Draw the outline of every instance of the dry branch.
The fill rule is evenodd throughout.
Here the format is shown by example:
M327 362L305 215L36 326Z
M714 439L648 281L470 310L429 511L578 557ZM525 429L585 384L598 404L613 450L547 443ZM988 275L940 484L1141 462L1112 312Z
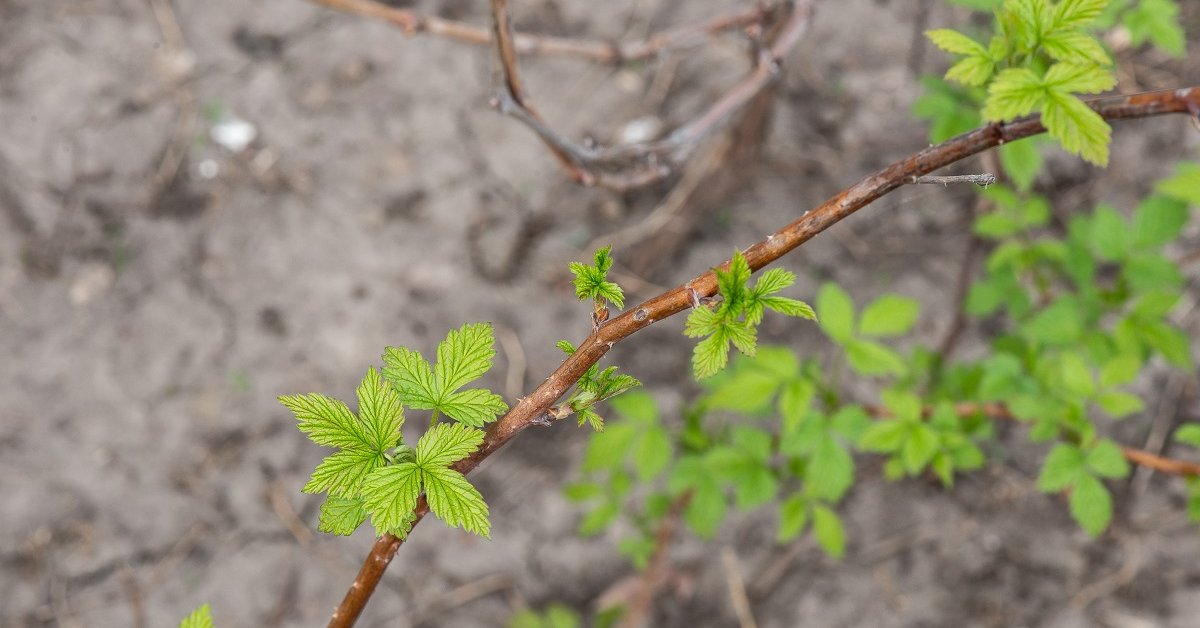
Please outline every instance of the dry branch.
M872 173L746 250L743 254L752 270L758 271L848 216L918 176L926 175L950 164L1005 143L1046 132L1038 115L1004 123L993 123L925 149ZM552 405L575 384L587 368L599 361L615 344L646 327L690 308L696 297L710 297L717 292L716 274L710 270L613 318L587 337L572 354L531 394L520 399L503 418L489 426L480 449L451 467L467 474L530 425L548 423ZM1124 120L1176 113L1200 116L1200 86L1099 99L1088 104L1106 120ZM378 539L364 562L357 577L330 621L330 628L353 626L402 541L389 533ZM429 510L423 497L415 510L414 527Z
M498 36L500 57L505 77L505 89L491 102L499 111L521 122L537 135L564 167L573 180L587 186L594 185L624 191L651 184L670 175L674 165L684 160L697 142L727 121L779 77L783 61L803 35L811 21L815 0L797 0L782 3L773 11L762 14L764 21L777 14L781 21L770 45L759 50L752 70L693 120L680 126L663 139L609 147L575 144L552 129L527 103L508 78L516 75L515 56L504 42L512 36ZM508 23L505 13L506 0L492 0L498 35L501 22Z
M492 24L491 30L425 15L406 9L394 8L372 0L312 0L325 6L386 21L400 27L408 35L427 33L475 44L496 44L504 85L490 105L528 127L544 144L572 180L583 185L626 191L655 183L671 175L678 164L685 159L696 142L720 126L779 76L781 64L808 26L815 0L795 0L761 3L657 33L645 39L623 44L527 35L514 32L508 10L508 0L490 0ZM673 48L690 45L721 32L745 27L763 32L767 23L778 18L783 25L770 45L760 49L750 72L696 117L662 139L604 148L573 142L556 131L534 109L518 78L518 54L556 54L577 56L603 63L615 64L648 58Z
M513 33L513 43L516 53L521 55L564 56L612 65L648 59L669 50L696 45L721 32L734 30L760 23L773 6L770 2L756 4L656 33L640 40L619 43L601 40L576 39L521 33ZM412 10L393 7L374 0L311 0L315 3L348 13L379 19L397 26L409 37L425 34L476 45L492 45L492 29L422 14Z

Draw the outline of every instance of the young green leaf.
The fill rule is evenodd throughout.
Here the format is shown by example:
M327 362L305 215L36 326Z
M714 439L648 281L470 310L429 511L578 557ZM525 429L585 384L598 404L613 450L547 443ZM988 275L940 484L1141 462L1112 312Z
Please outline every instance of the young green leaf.
M806 484L814 496L820 499L835 502L841 498L854 482L854 462L848 451L831 434L827 434L818 444L809 460L805 475Z
M855 319L854 305L847 293L834 283L825 283L819 290L816 301L816 309L819 324L828 336L837 343L844 344L853 338Z
M1176 57L1184 57L1186 52L1186 40L1184 31L1179 21L1179 6L1175 0L1141 0L1136 7L1126 12L1121 19L1130 32L1132 45L1137 46L1148 40L1160 49Z
M1069 501L1071 514L1086 532L1093 537L1097 536L1107 528L1112 516L1112 503L1111 494L1101 481L1089 474L1081 474L1072 489Z
M1181 200L1155 195L1143 200L1135 210L1133 218L1132 235L1132 245L1139 249L1156 249L1178 237L1189 218L1188 205ZM1200 189L1200 176L1192 183Z
M1200 448L1200 424L1189 424L1180 427L1174 434L1174 439L1178 442L1186 444L1195 447Z
M1045 460L1037 482L1038 489L1044 492L1053 492L1060 491L1076 483L1082 475L1086 475L1084 455L1077 447L1065 444L1060 444L1055 446Z
M813 510L813 533L818 543L825 552L831 557L838 559L844 557L845 547L845 534L841 520L834 512L824 505L816 505Z
M382 452L363 447L342 449L326 457L315 469L310 480L301 490L305 493L313 493L328 492L330 496L351 497L357 495L366 477L374 470L387 464Z
M445 467L467 456L478 448L484 439L484 431L460 424L441 423L434 426L421 437L416 448L416 462L423 470L435 467Z
M1045 91L1040 78L1027 68L1009 68L1000 72L989 86L988 97L983 110L984 117L990 121L1010 120L1030 113L1039 108L1045 100Z
M607 274L613 264L610 245L597 250L594 255L594 266L576 262L569 264L569 268L575 276L574 283L577 298L581 301L591 299L597 301L606 301L614 305L618 308L623 308L624 295L622 289L615 283L607 280Z
M475 427L481 427L506 411L508 407L500 396L484 389L456 390L490 370L495 353L492 326L484 323L466 325L450 332L437 348L438 361L436 367L431 367L420 353L403 347L389 347L385 350L383 376L392 386L405 404L412 408L439 411L457 421Z
M1130 468L1119 446L1110 440L1106 439L1097 442L1095 446L1086 454L1085 461L1087 467L1096 474L1108 478L1123 478L1129 475Z
M211 617L210 605L206 603L197 608L180 622L179 628L213 628L213 621Z
M434 426L421 437L417 444L414 461L405 461L373 470L361 483L361 497L378 534L391 533L404 538L413 519L413 513L423 486L432 512L447 523L486 537L489 531L486 505L476 489L469 484L461 473L447 467L476 451L483 439L483 431L465 425L441 423Z
M305 395L279 396L279 401L293 413L299 422L297 427L317 444L336 448L367 446L368 441L361 425L344 403L338 400L314 393Z
M723 331L719 330L710 336L698 342L693 351L692 365L694 374L697 379L704 379L715 374L725 367L728 362L729 343Z
M916 300L896 295L884 295L873 302L864 309L859 327L859 331L862 335L880 337L901 335L908 332L916 321L920 306Z
M352 498L356 496L364 478L374 470L386 464L385 453L402 443L401 427L404 420L402 408L397 395L384 384L375 370L371 367L358 387L359 413L357 419L342 402L317 394L289 396L282 396L278 399L294 413L299 421L298 427L317 443L341 448L321 462L302 490L307 493L328 492L331 496Z
M949 29L938 29L928 31L924 34L938 47L953 54L966 55L958 61L945 73L945 78L970 86L979 86L985 84L995 70L995 59L983 45L960 33Z
M1157 183L1154 189L1162 194L1188 203L1193 206L1200 206L1200 163L1189 163L1179 163L1174 175Z
M793 539L803 532L807 522L808 506L803 497L799 495L794 495L779 503L779 525L776 537L777 541L782 543Z
M369 514L361 498L349 498L328 496L320 508L318 529L322 532L345 536L349 536L365 521Z
M1051 91L1046 93L1046 99L1043 114L1043 122L1051 136L1057 139L1066 151L1079 155L1088 161L1102 167L1106 166L1108 161L1108 145L1111 138L1111 127L1094 111L1076 97L1059 91Z
M421 469L415 462L403 462L377 469L368 476L362 486L361 494L365 507L370 511L372 524L378 536L389 533L405 539L414 518L413 510L416 506L421 490Z
M431 466L422 468L421 474L430 510L448 525L462 528L467 531L486 538L490 538L490 523L488 519L488 507L477 489L469 483L461 473L446 467Z
M1089 24L1102 14L1109 0L1062 0L1054 6L1051 19L1052 29L1064 29L1077 28Z
M1018 141L1004 143L999 150L1001 165L1010 178L1017 189L1023 192L1028 192L1041 168L1042 162L1041 154L1038 149L1038 144L1033 137Z
M867 376L900 375L906 371L907 365L899 355L884 345L867 340L853 339L845 345L849 366L856 372Z

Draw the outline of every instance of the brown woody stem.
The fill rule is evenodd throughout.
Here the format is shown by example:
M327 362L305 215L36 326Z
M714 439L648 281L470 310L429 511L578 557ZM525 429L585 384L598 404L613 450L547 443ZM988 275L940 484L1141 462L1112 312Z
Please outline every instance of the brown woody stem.
M918 176L926 175L950 164L1005 143L1045 132L1045 128L1037 115L1005 123L994 123L923 150L870 174L743 252L752 270L758 271L848 216ZM717 289L716 274L710 270L617 316L592 333L542 384L512 407L507 414L488 428L481 448L452 467L467 474L527 427L535 423L582 375L586 369L600 360L616 343L661 320L691 308L693 299L713 296ZM1200 86L1097 99L1088 104L1107 121L1200 111ZM356 621L402 542L392 535L385 535L376 542L351 587L329 623L330 628L349 627ZM417 504L415 526L429 510L423 499Z

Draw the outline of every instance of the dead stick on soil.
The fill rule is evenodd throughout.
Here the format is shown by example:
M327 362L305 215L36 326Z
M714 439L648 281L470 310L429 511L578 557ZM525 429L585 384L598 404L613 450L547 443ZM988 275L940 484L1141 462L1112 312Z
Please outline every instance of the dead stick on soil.
M994 123L927 148L867 176L743 252L752 271L760 270L850 215L905 184L912 176L921 176L998 145L1046 132L1038 116L1033 116L1006 123ZM529 395L520 399L502 418L489 426L480 448L451 468L467 474L526 428L544 422L555 402L570 389L586 370L601 359L616 343L659 321L689 309L695 297L711 297L717 292L716 272L709 270L677 287L641 303L607 322L580 343L576 352L569 357ZM1136 119L1175 113L1194 115L1200 111L1200 86L1093 100L1088 105L1106 120ZM403 541L388 533L377 540L346 595L330 621L330 628L353 626ZM422 497L414 511L414 527L428 513L428 505ZM729 259L720 268L728 268Z
M740 573L737 557L733 550L728 546L722 546L720 554L733 606L741 628L757 628L757 624L753 616L745 588L744 581Z

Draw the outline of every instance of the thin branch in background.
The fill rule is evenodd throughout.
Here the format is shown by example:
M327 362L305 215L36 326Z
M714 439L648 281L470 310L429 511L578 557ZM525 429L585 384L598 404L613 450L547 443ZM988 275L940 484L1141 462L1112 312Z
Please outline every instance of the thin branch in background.
M530 104L523 91L519 75L510 15L508 8L508 0L491 0L493 34L501 69L503 85L500 97L492 102L500 111L515 116L532 127L543 130L537 134L573 180L588 185L593 184L594 177L578 166L579 157L570 143L558 137L542 120L540 116Z
M324 6L387 21L400 27L408 35L427 33L476 44L495 43L503 76L503 88L489 103L496 109L520 122L536 134L572 180L583 185L626 191L643 187L665 179L684 161L696 142L721 125L778 77L781 64L808 27L815 0L793 0L755 5L664 31L636 42L624 44L523 35L513 32L507 0L491 0L492 31L388 6L373 0L312 0ZM552 128L533 107L519 80L517 58L519 54L553 54L570 55L613 64L645 59L673 48L696 43L717 33L737 29L762 33L766 22L786 14L784 26L772 45L759 51L751 72L727 91L695 119L682 125L664 139L603 148L571 142Z
M417 626L439 623L437 620L453 609L493 593L512 590L515 586L513 577L507 573L495 573L463 584L441 595L419 613L412 625Z
M499 56L505 79L504 89L491 102L497 110L517 120L533 131L554 155L572 179L586 186L598 186L624 191L651 184L670 176L675 165L685 160L696 143L724 123L778 77L783 60L801 38L810 23L815 0L801 0L781 4L776 10L787 15L772 45L762 50L752 71L720 97L695 119L682 125L663 139L604 148L577 144L565 138L548 125L531 107L520 90L515 57L507 12L507 0L492 0L493 18L496 25ZM764 19L775 13L764 13Z
M518 397L523 389L527 365L525 353L519 337L515 330L505 325L494 325L495 335L505 355L508 365L505 378L505 396L510 399Z
M916 184L939 184L945 186L953 184L969 183L977 185L985 188L995 183L996 179L995 175L990 173L983 173L981 174L955 175L945 176L925 176L913 177L910 182Z
M1046 132L1039 115L1004 123L993 123L922 150L868 175L743 252L745 259L753 272L762 269L840 221L907 183L913 177L922 176L996 146ZM715 268L623 312L586 337L574 352L531 393L520 399L502 418L488 426L483 442L474 453L450 467L465 475L531 425L544 421L548 411L579 379L585 371L601 359L616 344L648 326L691 308L693 296L710 297L718 291ZM1200 109L1200 86L1096 99L1087 104L1108 121L1192 112ZM354 625L403 541L388 533L377 539L329 624L330 628L343 628ZM422 496L414 510L414 527L429 513L426 500ZM1151 454L1146 465L1171 466ZM1193 473L1200 476L1200 464L1195 464ZM728 269L729 259L718 268Z
M522 33L513 33L513 47L517 54L533 56L566 56L608 65L615 65L648 59L667 51L696 45L717 34L746 27L761 22L765 14L773 9L776 3L755 3L748 6L702 20L685 24L653 34L643 39L619 43L601 40L573 39ZM492 45L492 31L487 28L426 15L407 9L393 7L375 0L312 0L312 2L344 12L382 20L398 27L409 37L426 34L481 46Z
M740 628L757 628L757 624L753 616L746 592L744 581L740 573L736 554L730 546L722 546L720 553L724 572L735 612L738 619Z
M670 544L676 534L682 514L691 501L693 493L690 489L681 494L673 500L657 528L654 540L654 549L637 587L635 596L631 600L619 625L620 628L640 628L647 625L653 600L667 579L667 555Z

